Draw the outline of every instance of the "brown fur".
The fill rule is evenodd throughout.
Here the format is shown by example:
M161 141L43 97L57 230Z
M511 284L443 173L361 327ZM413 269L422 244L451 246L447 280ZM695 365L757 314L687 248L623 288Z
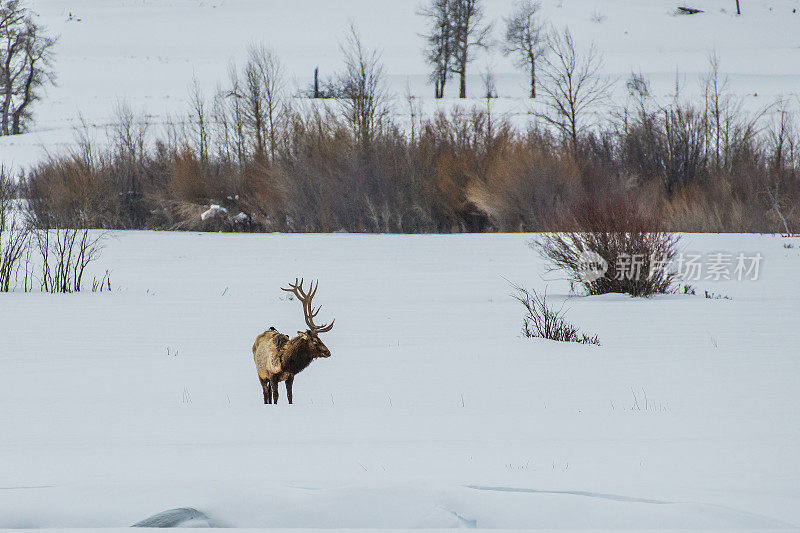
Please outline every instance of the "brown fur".
M292 388L294 376L309 366L312 361L317 358L326 358L330 356L330 352L322 342L317 334L311 331L299 332L297 336L291 339L286 335L280 333L272 328L256 337L253 347L254 358L264 395L264 404L278 403L278 382L286 381L288 403L292 404Z

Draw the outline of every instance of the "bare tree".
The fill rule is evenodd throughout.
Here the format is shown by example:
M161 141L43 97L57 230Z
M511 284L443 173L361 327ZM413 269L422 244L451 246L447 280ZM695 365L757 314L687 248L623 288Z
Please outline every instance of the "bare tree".
M345 42L340 46L345 60L345 71L339 75L339 83L343 93L342 102L344 118L350 125L356 139L364 146L368 146L382 127L388 114L387 101L388 97L380 55L377 51L365 48L355 27L351 23L350 32Z
M40 89L48 83L53 83L55 78L51 68L52 51L57 39L45 35L43 28L34 22L30 12L19 0L0 0L0 135L18 134L23 132L26 122L31 118L30 105L40 99Z
M732 172L737 163L737 156L754 142L759 130L758 123L766 111L761 111L751 115L744 110L741 101L736 99L728 90L728 79L720 74L720 61L713 52L709 57L709 71L703 81L704 95L704 108L707 151L714 170L718 171Z
M417 131L422 129L421 119L422 115L421 105L419 99L412 94L410 86L407 84L405 95L405 99L408 104L411 144L415 144L417 136Z
M248 145L246 132L243 90L236 65L232 63L229 66L229 87L225 90L219 89L214 100L214 117L217 143L220 147L221 155L228 161L235 160L243 167L248 154Z
M246 119L255 139L255 150L257 156L265 156L268 147L271 160L275 158L278 142L278 135L285 122L285 106L283 72L282 66L276 55L263 45L252 45L249 50L249 58L244 70L245 85L244 90L245 112Z
M736 0L736 3L737 15L741 15L740 2L739 0Z
M483 83L484 91L483 97L486 99L493 99L498 97L497 89L496 84L496 79L493 68L489 65L487 65L486 70L481 73L481 78Z
M785 101L779 101L776 106L774 119L767 129L766 140L769 155L768 160L768 178L762 193L766 196L770 210L774 211L782 226L786 235L792 235L787 218L787 212L795 209L789 197L783 193L797 176L794 172L798 149L798 137L793 114Z
M527 70L530 74L530 98L536 98L536 70L542 56L547 48L546 35L540 22L537 18L537 14L542 4L537 0L521 0L517 5L515 10L509 18L505 19L506 29L503 51L504 55L513 55L515 67Z
M472 48L476 46L486 48L492 26L483 24L484 12L480 0L451 0L451 21L452 51L453 57L450 68L452 73L459 75L460 82L459 97L466 98L467 94L466 83L467 67L473 58L470 54Z
M544 60L543 78L545 82L540 86L545 98L545 110L533 112L535 116L555 127L565 137L569 139L574 149L577 149L578 136L586 129L586 114L606 100L612 84L598 76L604 60L593 44L583 56L579 55L570 32L566 29L561 33L556 33L549 38L548 55Z
M430 5L422 9L417 13L429 19L429 32L423 35L427 44L425 51L426 61L433 67L429 78L434 82L435 98L443 98L446 83L452 74L450 70L453 52L452 45L452 25L451 14L454 0L432 0Z
M22 74L24 63L20 61L21 52L24 47L24 40L23 29L25 25L25 9L18 0L0 0L0 98L0 135L10 135L10 117L15 87L19 78Z
M56 42L55 38L43 35L43 29L29 20L27 26L26 38L24 43L25 63L24 74L16 90L17 98L12 114L12 134L19 134L23 132L24 127L31 117L29 106L41 98L40 89L47 84L53 84L56 76L52 70L52 50Z
M196 144L198 148L201 163L204 168L207 164L208 160L208 153L209 137L206 113L206 100L195 74L193 78L190 90L190 99L191 113L189 118L194 130Z

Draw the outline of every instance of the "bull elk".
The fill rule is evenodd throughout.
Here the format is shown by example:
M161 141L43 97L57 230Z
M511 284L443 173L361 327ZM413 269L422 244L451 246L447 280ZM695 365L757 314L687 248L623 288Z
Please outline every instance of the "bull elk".
M311 305L319 284L311 283L308 293L303 290L303 279L294 283L288 288L280 288L284 291L293 293L302 304L306 324L308 328L305 332L297 331L298 335L291 339L286 335L280 333L272 327L257 337L252 349L256 366L263 391L265 404L278 403L278 383L285 381L288 401L290 405L293 399L292 390L294 377L308 366L314 359L331 357L330 351L320 339L318 334L330 331L336 320L327 325L316 326L314 320L322 306L315 308Z

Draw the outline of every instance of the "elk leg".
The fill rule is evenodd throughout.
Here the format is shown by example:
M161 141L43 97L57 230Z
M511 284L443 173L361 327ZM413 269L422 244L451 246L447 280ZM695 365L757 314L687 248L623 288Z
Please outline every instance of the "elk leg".
M278 402L279 395L278 384L279 383L277 377L273 377L270 381L271 381L271 386L273 402L275 404L279 403Z
M292 396L292 391L293 381L294 377L289 377L286 381L286 386L288 402L290 404L292 404L293 394Z
M264 400L264 404L271 404L272 402L271 389L271 385L269 380L260 380L262 385Z

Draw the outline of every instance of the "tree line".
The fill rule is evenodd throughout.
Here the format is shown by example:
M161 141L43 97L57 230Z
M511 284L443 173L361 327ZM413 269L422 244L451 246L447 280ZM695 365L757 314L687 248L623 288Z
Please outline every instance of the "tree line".
M425 58L431 69L429 80L433 83L435 99L443 98L447 83L454 75L459 77L459 98L467 98L466 76L469 63L474 59L473 51L477 48L487 49L491 44L492 23L486 23L485 11L481 0L432 0L417 12L427 20L427 31L423 36L425 40ZM537 0L520 0L511 14L504 19L505 31L501 46L502 54L512 57L515 65L530 75L530 98L536 98L537 68L543 59L549 45L548 30L540 15L541 3Z
M556 231L574 229L574 218L600 202L613 214L624 208L641 214L654 230L697 232L793 232L800 228L800 132L797 107L784 100L754 114L743 109L741 99L729 92L714 56L701 88L702 98L690 100L677 93L665 102L651 94L646 77L633 73L625 84L628 96L596 122L588 113L606 87L596 71L596 51L578 52L567 30L554 40L553 81L541 84L548 103L525 124L512 124L506 115L492 113L492 99L425 115L417 98L408 96L406 115L400 122L397 105L391 112L379 55L352 28L341 43L343 64L335 83L344 89L336 100L295 98L286 90L286 75L278 56L266 46L252 45L244 65L231 65L228 78L209 98L194 84L189 112L155 134L146 120L122 105L104 144L97 144L87 132L71 153L51 156L22 177L18 194L26 200L27 216L36 227L147 228L177 230L310 232L403 232Z

